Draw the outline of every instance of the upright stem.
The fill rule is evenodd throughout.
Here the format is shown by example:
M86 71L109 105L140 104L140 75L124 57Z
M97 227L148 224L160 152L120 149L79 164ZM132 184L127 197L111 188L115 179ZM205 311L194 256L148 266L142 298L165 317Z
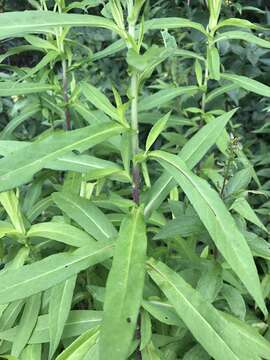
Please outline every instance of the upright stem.
M65 110L65 116L66 128L67 130L71 130L71 116L68 103L69 103L68 88L67 69L67 63L65 59L63 59L62 62L62 77L63 91L63 95Z
M138 125L138 77L136 72L134 71L131 78L131 84L130 91L132 100L131 101L131 121L132 135L131 141L132 145L133 165L132 173L133 183L133 189L132 193L133 199L136 204L139 204L140 198L140 170L134 159L136 155L139 151ZM134 40L135 36L135 24L131 23L129 25L129 34Z

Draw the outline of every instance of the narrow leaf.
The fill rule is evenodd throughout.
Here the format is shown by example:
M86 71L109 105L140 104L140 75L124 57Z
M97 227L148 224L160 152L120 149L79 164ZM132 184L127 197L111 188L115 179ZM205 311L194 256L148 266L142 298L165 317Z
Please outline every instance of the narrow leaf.
M146 235L146 231L141 208L134 210L132 214L126 217L123 221L120 230L119 236L117 240L116 249L111 270L107 282L104 309L104 318L101 329L100 348L100 360L125 360L128 358L129 350L136 326L138 314L142 299L145 271L146 248L147 242Z

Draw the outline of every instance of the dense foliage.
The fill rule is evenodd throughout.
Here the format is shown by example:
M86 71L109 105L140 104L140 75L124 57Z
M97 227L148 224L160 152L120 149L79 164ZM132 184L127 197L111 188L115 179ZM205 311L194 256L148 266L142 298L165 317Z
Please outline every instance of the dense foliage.
M270 180L269 138L270 82L270 18L267 1L187 0L35 0L21 1L1 0L0 5L0 237L0 358L14 360L197 360L270 360L269 300L270 296L269 194Z

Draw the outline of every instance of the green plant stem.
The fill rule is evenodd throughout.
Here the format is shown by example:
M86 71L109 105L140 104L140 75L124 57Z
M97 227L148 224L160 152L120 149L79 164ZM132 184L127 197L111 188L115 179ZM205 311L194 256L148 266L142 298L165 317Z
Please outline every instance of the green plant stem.
M133 186L132 196L135 203L139 205L140 199L140 170L134 159L139 150L138 127L138 77L135 71L132 73L131 80L130 92L131 96L131 126L132 132L131 139L132 149L133 161L133 165L132 174L133 182L132 186ZM134 40L135 36L135 24L131 23L133 24L129 24L129 34Z
M65 116L66 130L71 130L71 116L69 108L69 103L68 88L67 69L67 63L65 59L63 59L62 62L62 77L63 95L65 111Z

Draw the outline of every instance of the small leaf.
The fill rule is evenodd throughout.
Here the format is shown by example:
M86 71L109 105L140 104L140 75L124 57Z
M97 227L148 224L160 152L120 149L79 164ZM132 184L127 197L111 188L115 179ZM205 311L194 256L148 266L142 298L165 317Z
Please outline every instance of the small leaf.
M76 283L76 276L73 276L62 283L57 285L52 288L50 297L49 310L49 328L50 342L49 359L51 359L54 354L61 339L65 324L69 315L70 310L72 301L74 288Z
M68 216L76 221L86 231L91 235L98 240L107 240L113 238L117 236L117 232L114 227L100 209L95 206L91 201L76 195L68 193L59 193L53 193L53 199L60 209L65 212Z
M74 360L78 359L79 360L83 360L85 355L87 354L90 348L94 346L97 342L99 333L99 328L97 327L98 328L91 329L87 331L79 337L73 342L58 356L57 356L56 360Z
M12 345L12 355L19 357L22 351L27 344L29 339L36 324L41 303L41 294L36 294L27 299L19 325L17 329L16 334L14 341Z
M57 241L76 247L80 247L89 245L94 242L94 239L85 232L71 225L62 223L54 222L48 222L46 223L41 223L33 225L27 233L27 237L31 238L34 237L40 237L49 239Z
M221 78L230 81L249 92L252 92L265 97L270 97L270 87L266 85L248 77L232 74L224 73L226 74L221 74Z
M207 53L207 58L209 71L210 79L215 79L213 80L219 81L220 79L220 58L219 53L216 47L212 46L213 47L208 48Z
M171 113L170 112L165 115L165 116L158 120L155 124L151 129L148 135L146 142L146 150L147 152L156 140L160 134L164 129L165 128L168 121Z

